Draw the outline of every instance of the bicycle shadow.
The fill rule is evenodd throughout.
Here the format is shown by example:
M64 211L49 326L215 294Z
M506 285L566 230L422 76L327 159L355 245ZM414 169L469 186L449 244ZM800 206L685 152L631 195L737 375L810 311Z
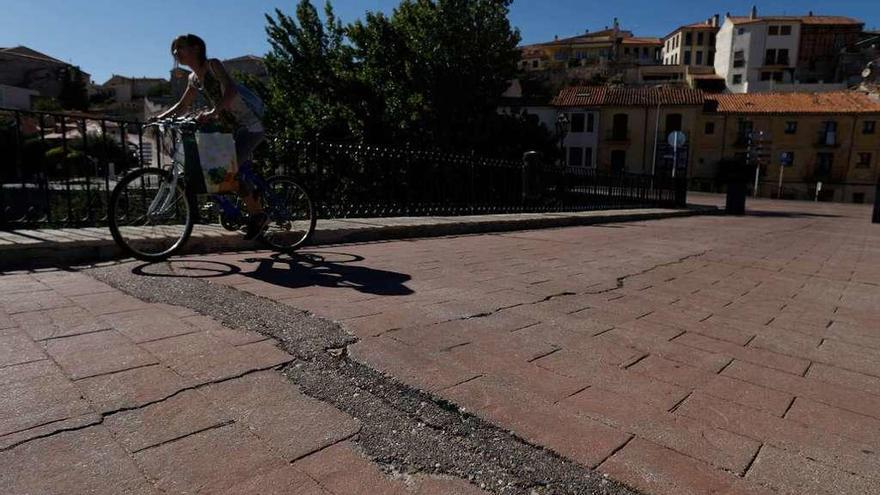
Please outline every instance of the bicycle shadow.
M352 264L365 260L362 256L345 253L320 252L308 252L289 255L275 254L265 258L249 258L242 261L246 263L257 263L256 269L249 271L245 270L240 273L245 276L281 287L293 289L314 286L333 288L349 288L362 293L385 296L406 296L415 292L404 284L413 278L406 274L361 266Z

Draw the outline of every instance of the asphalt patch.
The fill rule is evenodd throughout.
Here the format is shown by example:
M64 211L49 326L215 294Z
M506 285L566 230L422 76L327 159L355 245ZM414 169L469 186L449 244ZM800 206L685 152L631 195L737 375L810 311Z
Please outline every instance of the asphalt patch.
M454 404L411 387L349 358L345 348L358 340L337 324L274 301L221 285L175 273L167 263L146 265L135 263L88 269L84 272L141 300L185 307L211 317L231 328L258 332L276 339L281 347L296 359L282 371L308 395L329 404L361 421L362 430L355 440L366 454L391 474L432 474L453 476L467 480L489 492L507 495L582 494L621 495L638 493L588 468L566 459L542 447L531 444L509 432L461 410Z

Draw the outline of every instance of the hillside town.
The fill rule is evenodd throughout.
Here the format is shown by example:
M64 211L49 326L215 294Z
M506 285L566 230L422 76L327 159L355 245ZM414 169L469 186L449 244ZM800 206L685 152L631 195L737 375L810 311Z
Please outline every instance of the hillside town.
M880 495L880 37L878 0L780 0L721 14L734 2L585 2L577 0L294 0L214 1L174 2L173 10L63 0L11 0L0 17L0 196L0 494L586 495Z
M520 47L519 75L498 101L499 113L535 118L560 141L561 163L568 167L632 173L686 174L692 191L717 191L724 187L725 169L740 160L759 157L761 162L754 184L759 195L766 197L857 202L874 202L874 188L880 162L880 141L876 130L880 109L877 91L880 70L880 32L868 29L864 21L844 16L810 12L798 16L763 14L755 7L743 15L715 14L697 22L674 27L663 37L642 36L625 29L618 18L599 30ZM67 89L63 81L74 81L86 88L89 114L129 120L145 120L169 108L183 93L189 72L181 68L171 68L168 79L115 75L98 84L82 69L24 46L0 49L0 107L28 110L52 108ZM262 57L246 55L222 61L232 72L266 81L269 75ZM753 150L748 137L754 132L762 133L761 150ZM681 132L683 141L673 148L668 136Z

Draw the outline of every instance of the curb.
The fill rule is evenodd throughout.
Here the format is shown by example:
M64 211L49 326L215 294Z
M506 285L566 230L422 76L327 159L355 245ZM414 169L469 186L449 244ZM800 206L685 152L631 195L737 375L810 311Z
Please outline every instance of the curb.
M560 228L612 223L645 221L705 215L715 215L723 213L719 208L697 206L684 209L607 210L578 213L559 213L492 215L460 217L425 217L337 220L320 221L309 246L359 243L392 240ZM0 232L0 270L4 271L89 264L125 259L124 253L115 245L108 231L99 229L61 229L57 230ZM262 250L262 246L246 240L236 233L226 232L217 226L197 225L191 238L179 255Z

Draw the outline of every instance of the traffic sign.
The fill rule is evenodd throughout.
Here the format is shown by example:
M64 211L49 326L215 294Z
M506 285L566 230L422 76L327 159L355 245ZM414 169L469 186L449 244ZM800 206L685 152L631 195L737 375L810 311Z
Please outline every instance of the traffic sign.
M681 147L687 143L687 136L683 132L679 131L672 131L668 136L667 141L670 146L677 147Z

